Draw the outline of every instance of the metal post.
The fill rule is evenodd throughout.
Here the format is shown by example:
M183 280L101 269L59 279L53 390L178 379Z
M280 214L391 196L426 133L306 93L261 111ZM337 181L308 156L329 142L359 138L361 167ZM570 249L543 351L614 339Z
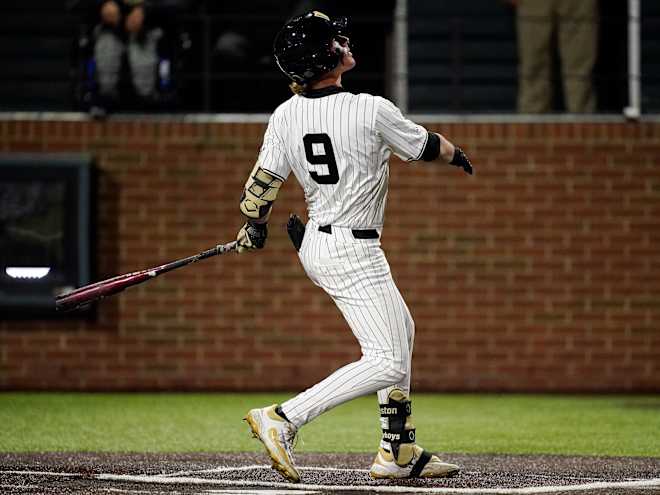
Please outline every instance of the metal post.
M394 78L393 91L393 96L401 111L405 113L408 109L408 55L407 0L396 0L394 15L394 44L393 51L394 65L393 74Z
M624 108L623 112L626 117L632 119L640 118L641 112L641 36L640 21L641 17L640 4L640 0L628 0L628 87L629 99L628 106Z

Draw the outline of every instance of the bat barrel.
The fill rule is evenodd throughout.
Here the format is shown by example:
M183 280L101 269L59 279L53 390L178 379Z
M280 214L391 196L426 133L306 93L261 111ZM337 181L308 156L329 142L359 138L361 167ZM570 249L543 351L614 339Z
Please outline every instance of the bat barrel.
M112 279L105 282L101 282L88 287L84 287L67 294L55 297L55 303L56 311L63 312L71 311L95 301L122 291L128 287L142 282L154 276L153 272L138 272L119 279Z
M237 245L236 240L226 244L221 244L201 253L149 269L118 276L85 286L63 295L56 296L55 301L56 312L68 312L124 290L126 288L167 272L212 256L219 255L236 249Z

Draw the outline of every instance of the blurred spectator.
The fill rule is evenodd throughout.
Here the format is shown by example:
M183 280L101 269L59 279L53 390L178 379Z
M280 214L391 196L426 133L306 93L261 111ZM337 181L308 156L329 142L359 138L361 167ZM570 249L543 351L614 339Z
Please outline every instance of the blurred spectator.
M85 24L95 26L91 35L93 51L90 55L93 69L86 77L92 77L96 88L92 93L91 113L102 116L107 110L120 106L124 108L154 110L170 104L174 95L172 85L172 65L180 62L178 55L189 47L190 42L186 32L179 32L182 14L190 11L197 4L197 0L73 0L70 10L79 10L79 5L85 5L87 12Z
M249 30L241 29L238 23L233 23L225 28L221 29L213 46L213 55L220 57L220 65L230 64L234 68L241 66L246 67L255 63L262 67L273 65L272 48L272 40L274 33L268 33L267 39L259 39L258 34L253 32L254 26L249 26ZM282 22L311 10L318 10L325 13L335 12L338 4L338 0L262 0L258 1L252 0L251 5L252 9L273 12L284 14L281 18ZM210 8L214 14L230 18L233 14L245 15L245 9L239 4L218 2Z
M592 74L597 54L598 25L597 21L598 11L597 0L510 0L511 4L517 7L518 50L519 56L519 80L518 111L522 113L539 113L551 111L554 91L551 85L554 49L558 48L566 110L573 113L591 113L595 111L596 101L592 78Z
M158 63L158 44L163 35L162 29L147 22L148 17L143 0L104 0L100 6L100 24L94 29L94 58L96 62L96 75L101 102L107 105L117 104L119 97L119 84L122 62L126 56L134 93L143 104L155 100Z

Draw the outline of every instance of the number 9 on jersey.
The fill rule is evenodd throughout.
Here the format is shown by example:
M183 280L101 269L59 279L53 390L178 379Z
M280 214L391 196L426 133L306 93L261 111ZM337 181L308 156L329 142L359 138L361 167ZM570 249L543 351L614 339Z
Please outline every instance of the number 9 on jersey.
M328 174L321 174L318 169L309 168L310 175L314 181L320 184L336 184L339 180L339 175L335 156L331 140L327 133L310 133L303 137L306 159L312 165L327 165ZM315 145L322 145L323 153L316 153L320 147Z

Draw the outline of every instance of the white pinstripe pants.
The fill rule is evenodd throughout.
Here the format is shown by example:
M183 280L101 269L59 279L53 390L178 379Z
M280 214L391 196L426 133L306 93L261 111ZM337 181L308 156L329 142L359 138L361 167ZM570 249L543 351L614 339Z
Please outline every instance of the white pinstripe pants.
M386 403L389 391L396 386L409 393L414 332L414 321L393 279L379 239L354 239L351 229L332 226L332 234L320 232L316 223L309 220L299 256L310 279L328 293L339 308L361 346L362 358L337 370L325 379L281 405L283 411L290 421L299 427L309 422L324 412L349 400L377 391L379 403Z

